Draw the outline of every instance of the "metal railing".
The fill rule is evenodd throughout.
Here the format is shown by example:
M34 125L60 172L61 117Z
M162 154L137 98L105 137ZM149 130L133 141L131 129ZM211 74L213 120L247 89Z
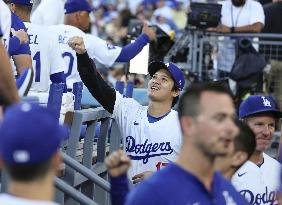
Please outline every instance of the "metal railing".
M110 185L107 179L107 172L104 162L107 152L109 152L120 148L121 144L121 139L117 125L113 122L111 129L111 135L109 138L110 118L110 114L102 108L97 108L93 109L89 109L74 111L72 124L68 141L64 143L62 148L63 152L62 154L65 165L64 173L62 177L54 179L55 185L57 189L56 194L56 201L61 204L69 205L82 204L93 205L97 204L104 205L110 204L110 196L109 198ZM8 177L6 172L2 171L1 182L1 191L3 192L7 190ZM76 157L79 145L83 144L82 155L82 160L78 161ZM86 133L84 138L82 141L80 134L80 130L83 124L87 124ZM98 122L101 122L100 130L98 139L94 139L96 126ZM93 154L93 144L96 148L97 154Z

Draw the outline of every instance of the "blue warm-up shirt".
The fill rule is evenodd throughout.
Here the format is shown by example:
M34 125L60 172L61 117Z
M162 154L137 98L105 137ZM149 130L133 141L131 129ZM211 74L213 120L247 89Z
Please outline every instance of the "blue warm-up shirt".
M24 54L31 55L31 53L30 48L28 43L26 44L20 44L20 42L18 38L12 36L12 33L10 33L9 49L8 53L9 51L10 56L15 55L19 55ZM11 13L11 20L12 18L11 28L15 29L16 31L22 29L26 31L28 31L27 30L22 20L18 17L12 12Z
M212 185L212 190L209 192L198 178L177 165L172 163L165 168L157 172L151 177L138 185L128 196L125 204L128 205L199 205L245 205L249 204L245 200L235 189L219 172L215 172Z

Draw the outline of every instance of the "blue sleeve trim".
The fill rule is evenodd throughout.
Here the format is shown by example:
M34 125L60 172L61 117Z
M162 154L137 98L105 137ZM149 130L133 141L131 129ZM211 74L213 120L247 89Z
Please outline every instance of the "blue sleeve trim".
M50 76L50 80L54 83L64 83L65 85L64 89L64 93L65 93L67 92L66 79L64 72L58 72L60 73L55 73L51 75Z
M123 47L119 55L116 60L116 62L128 62L138 54L143 48L146 44L150 42L150 40L147 34L141 34L136 40L136 41Z

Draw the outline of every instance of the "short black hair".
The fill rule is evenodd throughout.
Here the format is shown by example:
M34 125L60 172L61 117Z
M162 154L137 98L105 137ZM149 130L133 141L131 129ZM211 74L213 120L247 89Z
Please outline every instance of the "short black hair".
M235 152L239 151L243 151L247 153L248 155L248 159L254 153L256 146L256 138L254 133L250 127L244 122L240 120L236 120L235 122L239 129L239 134L235 137L234 142Z
M29 165L13 165L6 163L5 162L6 169L8 173L12 180L20 182L30 182L42 178L40 177L44 177L50 169L51 163L51 159L49 159L46 161L35 164Z
M172 106L170 107L174 107L177 103L179 99L179 95L175 97L174 97L172 101ZM180 90L175 81L174 80L174 84L172 90L172 91L176 91L179 90L180 92Z
M26 15L30 15L32 10L32 6L28 6L15 3L15 4L17 8L17 10L19 10Z
M183 116L189 116L193 118L197 117L199 113L199 104L201 96L203 92L214 92L226 94L233 98L232 94L229 87L225 84L221 82L211 81L213 82L208 82L194 83L189 86L181 96L180 99L178 107L178 115L180 119Z

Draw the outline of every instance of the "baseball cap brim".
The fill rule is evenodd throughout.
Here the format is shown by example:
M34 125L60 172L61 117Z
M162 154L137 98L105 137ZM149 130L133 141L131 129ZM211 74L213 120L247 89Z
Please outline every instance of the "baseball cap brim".
M254 115L261 114L265 114L263 113L268 114L266 113L274 114L272 115L276 118L282 118L282 112L275 110L268 110L262 109L264 110L257 110L254 112L248 113L248 115L242 116L238 116L241 118L249 117Z

